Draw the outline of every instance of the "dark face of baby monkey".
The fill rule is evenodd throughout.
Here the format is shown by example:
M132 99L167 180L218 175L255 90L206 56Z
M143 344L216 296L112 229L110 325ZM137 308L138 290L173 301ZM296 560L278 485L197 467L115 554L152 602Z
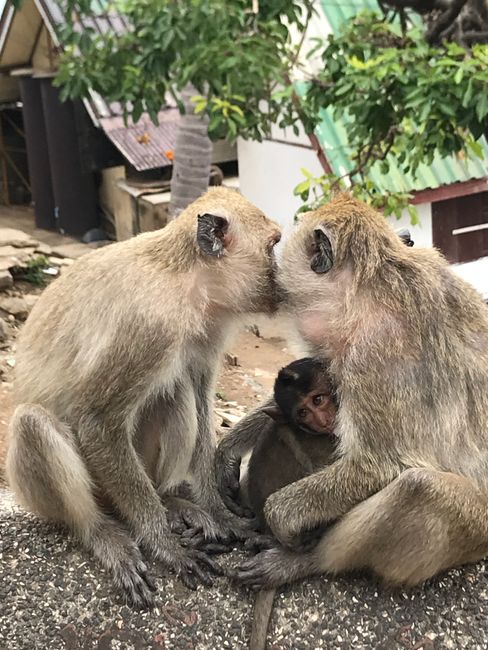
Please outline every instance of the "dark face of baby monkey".
M265 410L276 422L289 425L296 433L321 434L333 433L338 405L334 386L325 363L314 358L304 358L291 363L279 371L274 387L274 399L278 408Z

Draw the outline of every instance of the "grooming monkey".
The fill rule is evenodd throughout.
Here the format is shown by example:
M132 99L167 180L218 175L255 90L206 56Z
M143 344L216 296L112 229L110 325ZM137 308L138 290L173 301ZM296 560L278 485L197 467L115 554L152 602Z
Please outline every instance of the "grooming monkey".
M243 312L273 311L276 299L273 247L280 237L279 228L234 190L213 188L164 228L87 254L45 290L26 323L19 338L16 377L17 408L10 424L11 440L7 460L7 477L21 504L30 510L67 525L113 577L131 603L149 606L153 600L152 587L140 549L176 572L187 586L194 588L198 581L211 585L211 574L219 568L201 551L183 547L168 525L167 508L178 507L167 494L190 475L196 504L191 510L195 527L201 527L207 541L246 533L245 523L227 511L218 494L213 471L214 442L213 401L215 375L230 327ZM118 517L111 516L101 504L108 504Z
M274 385L274 404L262 409L274 421L274 426L264 431L253 449L248 466L244 489L249 505L258 518L262 532L269 532L263 510L268 496L285 486L307 476L333 462L336 448L336 439L333 434L337 404L334 389L325 363L311 358L305 358L293 362L280 370ZM258 591L256 596L249 650L264 650L276 589Z
M312 355L329 360L332 379L338 387L339 407L335 430L339 458L329 466L277 491L266 500L265 519L283 548L264 550L239 568L236 578L244 584L268 589L308 575L368 568L392 584L415 585L450 567L479 560L488 552L488 311L477 291L453 273L444 259L436 250L405 247L380 213L345 195L304 216L284 250L279 279L285 291L287 307ZM259 409L236 426L220 446L218 461L223 489L245 449L250 448L261 433L266 414ZM317 546L304 554L293 551L303 531L330 524Z

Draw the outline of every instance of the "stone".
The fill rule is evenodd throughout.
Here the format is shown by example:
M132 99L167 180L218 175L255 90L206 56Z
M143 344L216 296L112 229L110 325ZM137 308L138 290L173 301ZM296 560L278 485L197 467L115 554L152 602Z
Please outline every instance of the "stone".
M76 259L92 251L92 249L86 244L75 242L74 243L61 245L56 247L52 249L52 255L56 257L65 258L71 258Z
M8 288L12 286L13 284L13 279L8 269L3 269L3 271L0 267L0 290Z
M10 329L3 319L0 318L0 343L3 343L8 340L10 331Z
M25 319L29 312L29 307L27 303L23 298L17 297L12 297L8 296L0 299L0 310L16 318L21 319Z
M36 247L39 243L28 235L22 231L16 229L8 228L0 228L0 247L10 245L18 248L29 247Z
M41 255L43 255L48 256L52 254L52 247L42 242L36 247L37 248L35 252Z
M65 258L49 256L48 260L51 265L62 266L69 266L73 264L74 260L70 258Z
M24 294L24 299L27 304L29 311L32 309L37 302L40 296L36 294L26 294L25 296Z
M221 420L224 426L230 427L238 423L242 419L243 415L242 413L236 414L238 413L223 410L216 407L215 412Z

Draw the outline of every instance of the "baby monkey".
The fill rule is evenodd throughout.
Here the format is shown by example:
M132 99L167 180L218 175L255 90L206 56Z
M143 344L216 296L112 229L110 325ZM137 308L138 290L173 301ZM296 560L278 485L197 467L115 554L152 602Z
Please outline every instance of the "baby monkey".
M263 511L265 503L269 495L287 485L301 479L334 461L337 440L333 434L338 403L336 392L326 363L312 358L304 358L291 363L279 371L274 386L274 402L261 409L275 422L264 430L253 450L241 490L243 499L255 513L262 533L270 533ZM264 650L276 590L264 590L257 594L254 609L250 646L250 650ZM312 532L312 540L316 537Z
M336 391L328 371L327 363L311 358L304 358L293 362L280 370L274 384L274 402L261 409L274 421L274 425L265 429L255 446L249 461L247 476L243 480L243 496L257 517L263 532L269 532L263 513L264 504L269 495L285 486L302 478L332 462L336 446L336 439L333 433L338 405Z

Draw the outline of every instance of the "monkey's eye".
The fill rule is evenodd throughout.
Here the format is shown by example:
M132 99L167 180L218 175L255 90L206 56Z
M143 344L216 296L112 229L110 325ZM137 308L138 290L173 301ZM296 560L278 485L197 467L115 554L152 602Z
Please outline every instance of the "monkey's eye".
M313 404L317 406L321 404L324 401L325 397L325 396L321 394L319 395L315 395L313 398Z
M299 409L297 413L298 418L302 420L307 416L307 409Z

